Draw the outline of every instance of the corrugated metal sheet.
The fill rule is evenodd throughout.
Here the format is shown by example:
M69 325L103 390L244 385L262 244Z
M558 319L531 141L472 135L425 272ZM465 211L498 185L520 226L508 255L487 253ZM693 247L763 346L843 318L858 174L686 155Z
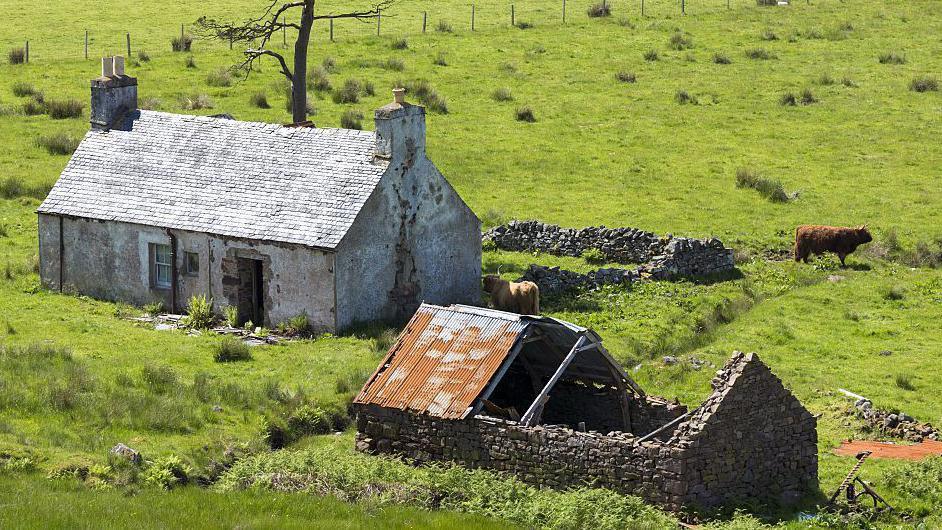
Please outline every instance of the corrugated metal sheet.
M463 306L444 307L422 304L378 369L368 381L354 401L361 404L372 404L457 420L466 416L471 405L493 377L528 324L527 320L513 314Z

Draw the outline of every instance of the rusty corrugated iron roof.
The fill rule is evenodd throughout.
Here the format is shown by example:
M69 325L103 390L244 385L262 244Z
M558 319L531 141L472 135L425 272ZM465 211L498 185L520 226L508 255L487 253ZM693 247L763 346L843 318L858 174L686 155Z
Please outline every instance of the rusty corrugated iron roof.
M465 418L475 400L489 383L529 323L524 317L508 313L464 306L445 307L423 304L414 315L378 369L368 381L354 401L360 404L371 404L452 419Z

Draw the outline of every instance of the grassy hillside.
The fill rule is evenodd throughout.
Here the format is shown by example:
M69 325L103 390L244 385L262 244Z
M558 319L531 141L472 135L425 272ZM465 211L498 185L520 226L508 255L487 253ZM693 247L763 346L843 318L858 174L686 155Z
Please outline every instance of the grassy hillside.
M942 26L935 2L794 2L790 7L756 7L753 2L689 1L685 18L675 2L648 1L641 19L637 3L617 0L610 18L589 19L586 4L569 1L565 26L556 2L515 1L516 20L533 24L528 30L509 26L509 2L476 2L476 31L470 32L468 3L400 1L383 20L381 37L374 25L345 21L335 25L336 43L328 42L326 24L316 27L311 64L334 63L327 77L334 90L352 78L374 87L351 104L334 103L331 91L310 91L316 125L336 128L344 112L360 112L364 129L372 128L371 110L390 100L389 87L423 79L446 101L447 110L428 117L429 154L486 224L514 218L537 218L570 226L624 225L680 235L717 235L741 252L743 278L718 283L653 283L545 301L548 313L593 327L648 391L695 404L707 394L714 367L691 368L692 356L720 366L734 349L756 351L820 418L822 489L830 492L853 462L827 453L841 439L861 434L861 423L843 414L847 402L834 389L845 387L940 426L942 407L933 396L942 381L937 348L942 297L939 238L942 92L910 90L915 77L942 78ZM155 459L178 454L200 475L233 447L239 454L265 451L264 435L303 405L339 410L378 361L394 330L379 329L253 350L253 361L223 364L211 360L218 338L144 329L124 319L137 309L41 290L36 272L36 205L69 159L67 154L51 154L37 142L61 133L76 140L88 130L88 80L98 73L97 56L124 52L126 31L133 37L129 72L139 78L141 103L171 112L234 114L238 119L287 122L285 86L270 63L243 82L219 73L241 58L228 44L197 39L191 53L172 53L169 40L201 15L242 19L258 11L261 2L161 3L130 9L120 2L83 1L8 9L0 53L30 40L29 65L0 64L0 352L0 438L0 489L34 491L35 503L0 507L0 520L15 521L43 503L88 504L87 513L54 515L60 527L102 518L127 527L122 515L102 514L118 497L42 478L59 470L107 465L107 449L121 441ZM878 238L869 252L848 258L854 267L840 271L833 259L802 265L781 261L797 223L869 224ZM230 521L265 527L256 517L294 501L294 497L259 492L233 497L191 488L165 495L145 486L125 507L161 514L170 525L198 505L246 507ZM490 525L453 514L345 505L325 498L322 509L370 525ZM892 502L925 518L941 510L938 497L885 480L910 468L894 462L870 462L864 472ZM488 251L483 269L514 277L531 262L587 270L583 259ZM779 204L736 184L736 170L746 167L780 183L795 199ZM81 117L61 119L27 113L29 87L49 101L75 99L86 104ZM349 434L333 442L338 461L351 457ZM13 473L12 454L31 461L32 474ZM299 440L289 451L302 451L330 435ZM515 110L530 106L535 123L516 121ZM90 30L90 60L83 59L84 30ZM448 507L485 515L501 514L464 505ZM902 57L902 64L880 63L881 54ZM189 109L201 95L213 108ZM780 104L786 92L798 97L795 106ZM428 11L428 33L421 34L421 12ZM677 355L683 362L666 366L663 355ZM507 89L512 99L496 101L497 89ZM560 518L572 528L587 520ZM800 102L806 87L816 102ZM301 507L283 517L306 517ZM271 108L257 106L263 92Z

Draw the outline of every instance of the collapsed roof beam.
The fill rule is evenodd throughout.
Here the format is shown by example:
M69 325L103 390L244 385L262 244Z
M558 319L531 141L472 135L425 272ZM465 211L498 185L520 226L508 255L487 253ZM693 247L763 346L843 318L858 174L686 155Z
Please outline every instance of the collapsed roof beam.
M579 350L586 343L586 338L584 334L580 334L578 339L572 348L566 356L554 374L546 384L526 412L521 418L520 423L527 426L532 426L541 413L544 406L549 397L549 393L575 358Z

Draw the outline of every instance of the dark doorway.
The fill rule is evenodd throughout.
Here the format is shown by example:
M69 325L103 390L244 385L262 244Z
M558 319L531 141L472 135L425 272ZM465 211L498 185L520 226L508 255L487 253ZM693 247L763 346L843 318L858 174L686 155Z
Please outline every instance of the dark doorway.
M250 321L257 326L261 326L265 324L264 303L264 296L263 261L249 258L238 258L239 289L238 294L238 316L240 326Z

